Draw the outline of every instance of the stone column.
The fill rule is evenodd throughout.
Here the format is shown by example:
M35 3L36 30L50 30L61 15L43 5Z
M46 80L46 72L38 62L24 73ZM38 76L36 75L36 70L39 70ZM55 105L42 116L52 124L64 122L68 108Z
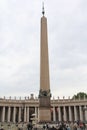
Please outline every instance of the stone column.
M58 107L58 118L60 122L61 120L61 109L62 108Z
M38 123L40 121L39 116L39 106L38 109Z
M8 110L8 122L10 122L10 119L11 109L9 105Z
M38 107L35 107L35 117L37 123L38 121Z
M37 107L35 107L35 118L37 118Z
M63 107L64 113L64 121L67 121L66 116L66 111L65 106Z
M26 122L26 105L24 108L24 122Z
M83 121L83 117L82 108L83 107L79 106L80 118L81 121Z
M16 108L14 106L13 113L13 121L15 124L16 116Z
M72 121L72 117L71 106L69 106L69 121Z
M29 107L27 107L27 122L29 122Z
M56 116L55 111L55 107L53 105L53 121L56 121Z
M85 121L87 121L87 110L86 108L84 114L85 112ZM87 106L84 107L87 108Z
M6 121L5 120L5 106L3 106L2 117L2 122Z
M85 119L87 122L87 110L85 110Z
M77 120L77 113L76 106L74 106L74 118L76 122Z
M18 121L21 122L21 107L19 107L19 112L18 117Z

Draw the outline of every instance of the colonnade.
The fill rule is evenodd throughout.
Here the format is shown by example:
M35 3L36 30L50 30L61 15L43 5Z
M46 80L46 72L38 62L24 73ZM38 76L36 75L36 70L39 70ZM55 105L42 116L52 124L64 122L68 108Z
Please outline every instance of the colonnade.
M53 106L51 109L52 114L51 112L52 120L53 121L77 121L78 120L83 121L83 120L87 121L87 110L84 110L84 106L85 108L86 106L81 105L83 106L79 105L78 106L72 105L74 106L60 106L56 107L58 106Z
M36 118L38 122L39 120L39 108L34 106L32 107L14 107L8 106L8 107L3 106L1 107L0 108L0 122L6 122L4 121L9 122L22 122L20 121L26 122L30 122L28 121L32 120L33 116L32 116L33 114L35 119ZM58 106L53 106L51 109L51 120L54 121L73 121L82 120L80 121L86 120L87 122L87 111L85 110L84 109L85 106L60 106L56 107Z
M32 115L34 115L34 117L38 122L39 120L39 101L38 99L30 98L31 99L20 100L22 99L18 100L14 99L15 100L11 99L1 99L0 102L0 122L22 122L20 121L24 122L28 122L31 121L33 117ZM51 121L75 121L79 120L84 121L82 120L87 121L87 101L86 99L84 100L64 100L66 99L61 100L57 99L59 100L51 100ZM84 109L85 107L86 109Z
M38 107L25 107L27 106L23 107L18 106L20 107L15 107L11 106L13 107L9 106L0 106L0 116L1 114L0 118L0 122L15 122L13 123L18 122L30 122L28 121L32 120L33 116L32 116L34 112L34 116L36 117L33 117L38 119Z

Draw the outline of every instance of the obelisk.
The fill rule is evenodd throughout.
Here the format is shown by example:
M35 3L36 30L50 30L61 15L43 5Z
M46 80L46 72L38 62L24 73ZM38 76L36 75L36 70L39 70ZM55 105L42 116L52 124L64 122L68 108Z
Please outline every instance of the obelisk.
M42 15L41 22L41 37L40 52L40 84L39 99L39 121L42 122L47 122L51 121L51 116L50 105L51 107L50 102L50 96L51 98L50 89L50 85L49 70L49 63L48 48L48 43L47 28L47 19L44 15L45 14L44 7L43 5L43 12L42 10L43 17Z

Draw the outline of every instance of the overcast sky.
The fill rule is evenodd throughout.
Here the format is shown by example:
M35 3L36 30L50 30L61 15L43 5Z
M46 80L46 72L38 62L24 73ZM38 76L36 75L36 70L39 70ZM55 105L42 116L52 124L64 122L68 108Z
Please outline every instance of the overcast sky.
M13 96L11 97L17 96L17 97L21 96L23 97L28 96L32 93L34 93L36 97L38 96L40 87L40 30L40 21L42 9L42 0L0 0L0 97L7 96L5 97ZM45 8L45 16L47 17L48 25L48 38L49 54L50 76L50 84L52 96L56 98L59 96L61 99L64 95L67 99L68 96L72 97L75 94L79 92L87 92L87 0L44 0Z

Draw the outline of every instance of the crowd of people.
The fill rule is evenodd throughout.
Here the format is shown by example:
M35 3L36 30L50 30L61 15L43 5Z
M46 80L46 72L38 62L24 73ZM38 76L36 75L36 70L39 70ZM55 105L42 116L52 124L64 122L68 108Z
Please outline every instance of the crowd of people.
M63 122L49 123L44 123L42 127L43 130L87 130L87 126L86 123L79 121L75 122ZM37 129L41 129L41 127L37 127L37 125L32 128L36 130Z
M86 123L79 121L75 121L77 122L57 122L43 123L38 123L33 125L32 123L24 123L22 122L18 124L13 125L15 124L10 125L12 124L8 125L8 129L5 128L4 125L1 125L1 126L0 130L9 130L7 129L12 130L87 130L87 126Z
M43 129L47 130L45 129L50 130L87 130L87 127L85 123L80 121L76 121L78 122L61 122L54 124L53 125L48 123L47 125L46 123L44 127L43 125Z

